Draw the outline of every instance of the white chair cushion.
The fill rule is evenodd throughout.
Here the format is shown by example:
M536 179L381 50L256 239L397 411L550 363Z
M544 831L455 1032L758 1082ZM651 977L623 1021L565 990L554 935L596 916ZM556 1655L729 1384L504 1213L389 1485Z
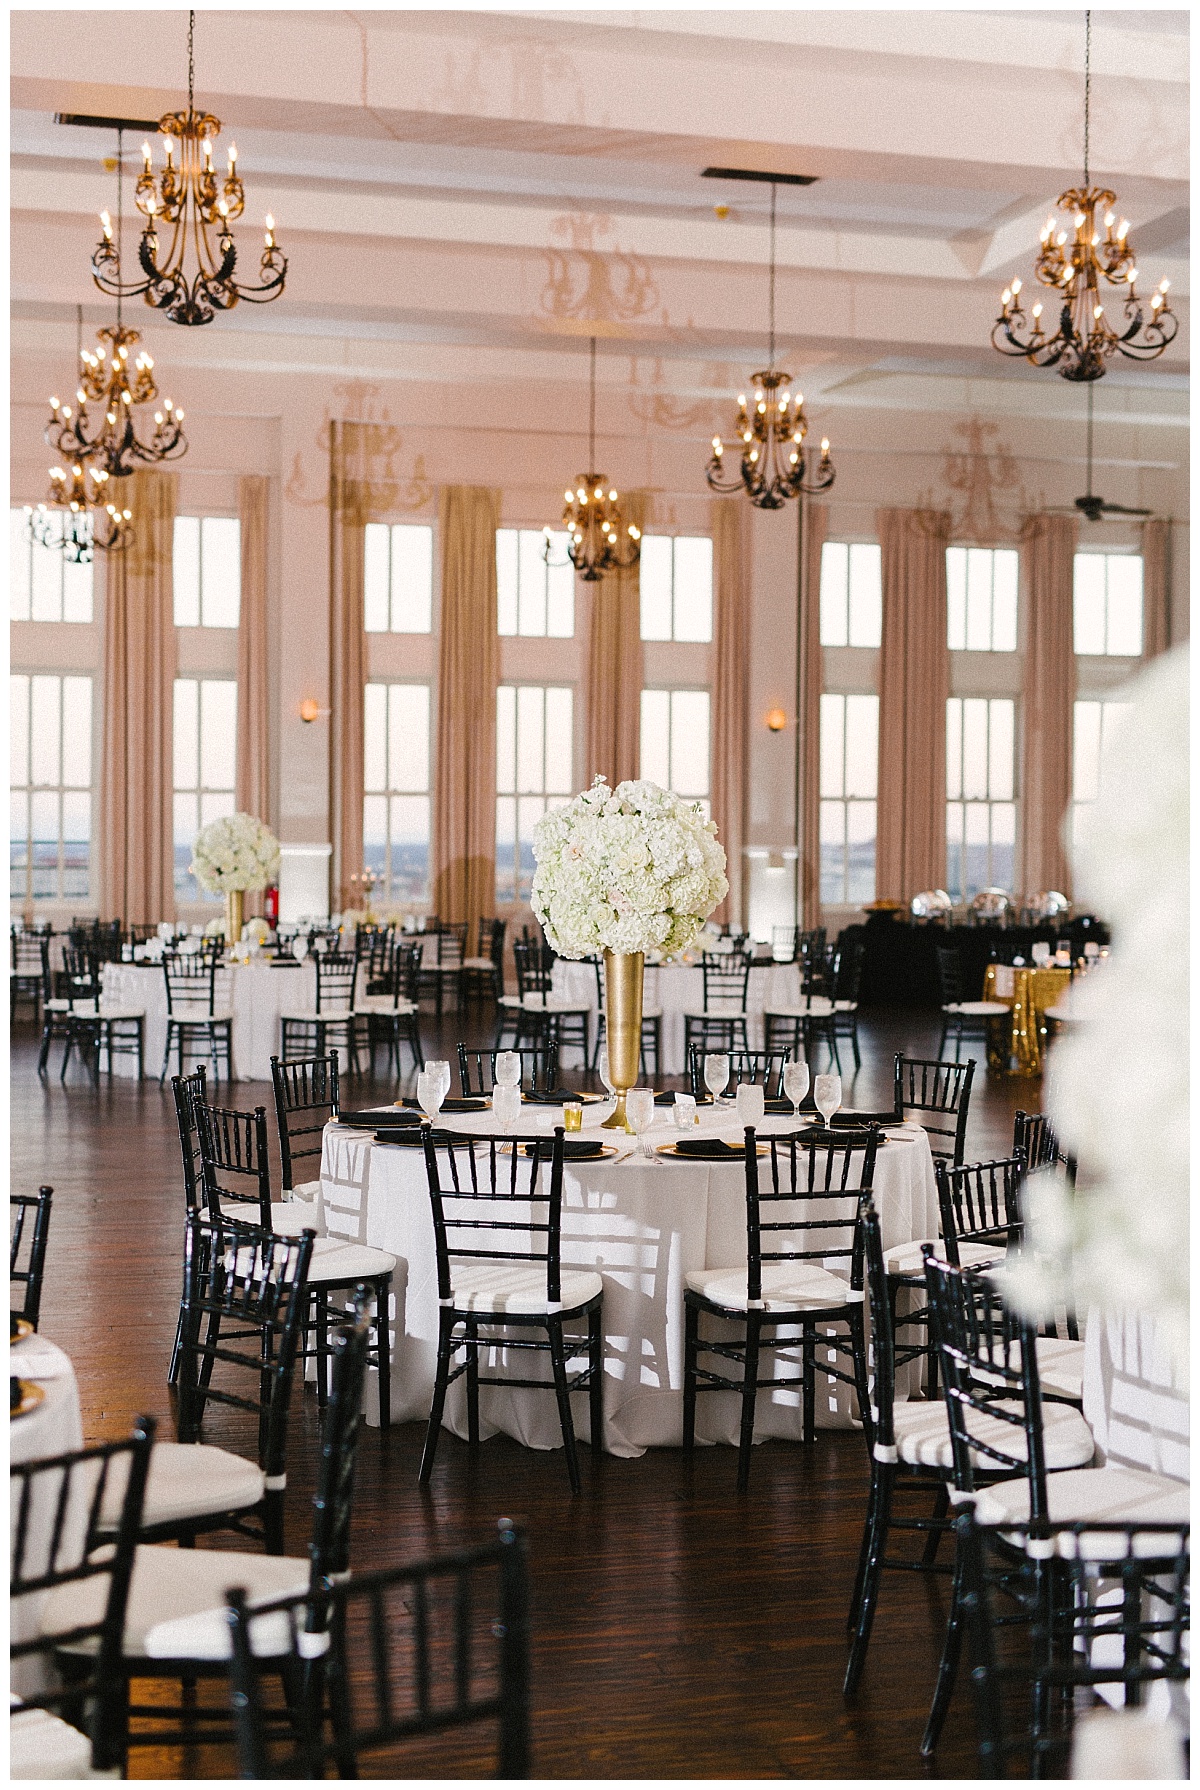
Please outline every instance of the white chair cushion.
M799 1004L792 1006L773 1006L765 1010L764 1018L769 1019L775 1017L793 1019L808 1017L824 1017L834 1011L834 1004L827 997L811 996Z
M19 1708L13 1711L10 1726L10 1777L17 1781L86 1779L95 1776L120 1778L119 1769L93 1774L91 1744L87 1736L47 1710Z
M502 994L498 999L498 1005L509 1008L520 1008L522 1004L520 997L511 995L506 995Z
M308 1280L310 1285L345 1286L360 1280L376 1279L394 1271L398 1258L380 1249L334 1237L317 1238L310 1262Z
M602 1292L603 1283L598 1273L564 1268L560 1274L560 1298L556 1306L549 1303L546 1296L546 1271L543 1263L508 1263L474 1264L456 1261L452 1263L453 1305L457 1309L498 1314L508 1312L529 1315L541 1315L553 1310L571 1310L585 1304Z
M494 971L497 967L490 957L468 957L463 960L461 967L465 969Z
M330 1024L344 1023L355 1016L354 1010L346 1007L327 1007L319 1013L314 1010L281 1013L281 1020L310 1025L314 1025L320 1022Z
M746 1009L735 1007L711 1006L697 1010L685 1010L684 1015L685 1019L700 1020L743 1021L748 1017Z
M297 1201L311 1203L319 1199L321 1188L320 1179L296 1185L292 1188L288 1197L292 1201Z
M152 1449L143 1508L143 1527L190 1518L252 1508L264 1498L265 1475L257 1463L212 1445L157 1441ZM121 1462L113 1462L102 1508L102 1519L106 1526L119 1522L128 1468Z
M108 1005L102 1001L99 1014L100 1018L108 1020L133 1021L144 1019L145 1015L144 1009L139 1009Z
M924 1274L923 1246L925 1242L933 1242L935 1259L946 1261L944 1240L940 1239L924 1239L902 1245L887 1251L884 1256L885 1271L890 1275ZM976 1267L1002 1261L1005 1254L1004 1244L986 1245L961 1242L959 1246L960 1264L965 1267Z
M1085 1346L1083 1342L1067 1339L1038 1337L1036 1346L1039 1376L1042 1387L1074 1399L1082 1398Z
M1068 1005L1060 1003L1044 1009L1044 1017L1058 1023L1065 1024L1072 1022L1073 1016Z
M43 1001L43 1011L48 1012L71 1012L72 1003L64 999L51 998Z
M567 997L549 993L533 992L526 995L520 1003L527 1011L552 1012L561 1014L580 1015L590 1014L592 1008L572 1001Z
M980 1017L998 1017L1010 1015L1011 1009L1007 1003L980 1000L945 1003L942 1008L942 1012L956 1015Z
M834 1011L844 1013L851 1013L857 1011L858 1005L858 1001L844 1000L839 999L834 1002Z
M174 1010L169 1017L172 1021L194 1025L202 1025L232 1023L233 1016L232 1009L218 1009L210 1014L206 1011L192 1011L176 1002Z
M762 1302L758 1308L770 1311L796 1311L862 1303L864 1294L849 1287L848 1281L817 1266L801 1263L765 1264L762 1271ZM713 1268L689 1272L685 1278L687 1287L725 1309L745 1312L748 1308L746 1269Z
M951 1445L944 1400L924 1402L914 1401L896 1404L893 1413L897 1449L902 1462L936 1468L949 1473L952 1467ZM1069 1405L1046 1405L1043 1410L1043 1434L1047 1471L1084 1467L1093 1457L1095 1447L1093 1435L1081 1414ZM1021 1427L972 1413L969 1419L970 1435L1019 1460L1025 1460L1025 1433ZM996 1468L987 1455L978 1455L976 1465L983 1470Z
M1187 1483L1145 1470L1109 1465L1096 1470L1083 1469L1053 1474L1047 1479L1049 1519L1055 1522L1136 1522L1189 1523L1190 1489ZM977 1517L982 1524L1001 1527L1007 1522L1023 1522L1029 1519L1028 1483L1023 1479L1001 1481L974 1494ZM1123 1552L1121 1539L1097 1535L1081 1539L1079 1551L1084 1558L1102 1559ZM1147 1537L1145 1546L1135 1546L1135 1552L1153 1556L1163 1545L1157 1537ZM1047 1418L1051 1410L1071 1414L1071 1406L1044 1407ZM1063 1552L1071 1544L1063 1541L1058 1545Z
M368 1015L411 1014L417 1011L417 1005L403 996L394 1001L386 995L369 995L363 997L357 1002L354 1010L357 1015Z

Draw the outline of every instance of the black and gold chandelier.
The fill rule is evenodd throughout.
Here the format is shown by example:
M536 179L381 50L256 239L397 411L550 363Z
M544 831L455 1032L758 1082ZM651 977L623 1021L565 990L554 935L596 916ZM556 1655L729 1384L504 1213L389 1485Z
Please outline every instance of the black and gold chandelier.
M101 213L103 236L92 258L94 277L100 289L126 297L143 295L147 304L164 311L168 320L185 325L203 325L242 299L261 304L282 294L289 263L275 242L273 218L268 212L258 286L243 284L235 278L237 254L230 225L244 212L244 189L236 170L236 144L229 144L227 173L220 187L213 163L213 142L222 129L219 119L194 108L194 11L189 11L187 111L164 114L157 127L164 144L165 165L156 178L150 143L143 143L144 168L136 186L135 203L146 220L138 252L143 279L124 284L121 277L119 247L114 245L108 213ZM189 242L197 265L190 278L187 267ZM169 234L164 255L159 230Z
M45 502L26 510L28 536L38 544L59 550L69 562L91 563L95 552L122 552L133 543L134 530L131 510L108 498L108 473L77 460L67 467L57 466L50 469L50 487Z
M44 434L48 444L68 459L78 459L108 478L128 477L138 463L155 464L181 457L188 448L182 429L183 413L168 396L154 412L154 432L147 440L138 436L136 410L159 399L153 372L154 361L144 349L130 365L130 355L141 339L139 332L122 326L119 298L117 324L99 329L95 351L82 348L82 307L77 307L77 346L80 369L75 408L50 397L51 415ZM89 402L100 406L95 418L89 410Z
M808 430L802 393L791 394L791 374L775 368L776 199L777 181L771 178L769 276L769 367L754 374L752 409L745 393L739 394L736 433L741 456L737 475L726 478L724 468L725 444L720 436L714 436L706 476L709 487L720 494L744 490L755 507L774 510L802 492L813 493L828 489L836 478L828 439L822 439L819 462L810 479L804 445Z
M1134 288L1139 275L1134 251L1127 238L1129 223L1117 217L1115 193L1090 183L1090 75L1091 11L1085 13L1083 184L1059 195L1055 207L1068 215L1065 228L1053 213L1040 233L1041 248L1035 266L1035 277L1050 293L1051 316L1043 327L1044 303L1034 303L1027 319L1018 278L1004 291L990 340L1000 353L1027 358L1035 366L1056 369L1062 377L1078 383L1102 378L1114 352L1141 361L1157 358L1175 337L1178 325L1168 300L1169 282L1164 278L1146 306ZM1104 286L1117 288L1120 317L1115 323L1108 318L1103 300ZM1057 326L1049 332L1057 307Z
M573 488L566 489L563 521L568 533L567 553L569 560L584 581L593 582L614 571L630 569L640 558L641 531L633 524L625 524L620 510L618 491L610 485L605 474L591 471L578 475ZM589 467L595 467L596 338L592 336L590 342ZM549 565L551 550L550 533L547 528L544 556Z

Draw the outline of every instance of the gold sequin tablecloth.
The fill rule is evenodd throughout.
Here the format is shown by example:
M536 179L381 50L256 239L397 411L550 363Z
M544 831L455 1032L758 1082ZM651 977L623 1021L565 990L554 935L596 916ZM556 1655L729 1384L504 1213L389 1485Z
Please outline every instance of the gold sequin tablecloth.
M984 1000L1005 1002L1011 1006L1011 1021L1002 1046L1000 1021L995 1023L993 1044L989 1045L989 1067L995 1071L1035 1076L1042 1072L1045 1034L1044 1012L1059 1000L1071 984L1071 970L1065 967L1024 967L989 964L986 971L983 993Z

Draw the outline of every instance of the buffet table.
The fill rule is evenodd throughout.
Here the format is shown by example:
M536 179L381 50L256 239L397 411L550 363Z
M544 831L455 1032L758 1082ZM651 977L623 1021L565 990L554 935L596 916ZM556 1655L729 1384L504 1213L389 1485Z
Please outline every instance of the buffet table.
M278 968L265 959L220 967L216 982L216 1007L232 1011L232 1079L270 1082L270 1056L280 1054L280 1015L285 1011L308 1011L315 1005L315 968L310 960L301 964L285 957ZM166 986L162 965L110 963L102 967L103 1003L145 1011L144 1057L146 1074L157 1077L161 1067L167 1028ZM134 1058L118 1055L113 1064L115 1075L136 1075ZM177 1073L173 1059L169 1073Z
M682 1432L683 1288L687 1271L745 1263L745 1165L679 1160L647 1162L634 1156L636 1140L620 1138L620 1158L566 1163L562 1215L562 1265L597 1270L603 1275L605 1348L604 1447L613 1455L636 1456L651 1446L679 1446ZM438 1302L433 1230L422 1149L374 1143L371 1133L334 1124L326 1127L321 1175L322 1227L328 1234L360 1240L397 1254L392 1420L427 1419L433 1389L438 1327ZM891 1128L877 1156L874 1184L885 1249L938 1232L938 1203L928 1139L917 1127ZM554 1397L505 1387L481 1389L482 1434L502 1431L533 1447L548 1449L562 1445ZM800 1393L788 1390L759 1395L756 1437L801 1435ZM739 1405L735 1394L713 1393L698 1400L698 1439L737 1443ZM817 1422L827 1428L853 1424L849 1388L818 1376ZM466 1436L465 1387L460 1379L450 1390L444 1422L457 1434ZM741 1135L731 1106L705 1119L690 1135ZM522 1131L548 1135L560 1120L560 1108L530 1108ZM661 1108L647 1137L653 1145L676 1139L672 1110ZM447 1119L462 1133L492 1130L491 1113ZM762 1134L795 1128L789 1117L764 1119ZM585 1134L598 1125L608 1106L585 1109ZM581 1400L578 1421L586 1439L587 1415Z

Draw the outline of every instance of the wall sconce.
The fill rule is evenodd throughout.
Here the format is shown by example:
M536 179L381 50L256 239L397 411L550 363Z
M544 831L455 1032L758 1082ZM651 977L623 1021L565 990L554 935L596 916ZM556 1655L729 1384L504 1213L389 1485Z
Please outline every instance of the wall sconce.
M773 733L778 733L785 729L787 722L787 716L784 710L780 708L773 708L765 715L765 723L769 731Z
M300 702L299 709L300 718L305 723L312 723L321 717L328 717L332 712L330 708L320 706L316 698L306 697Z

